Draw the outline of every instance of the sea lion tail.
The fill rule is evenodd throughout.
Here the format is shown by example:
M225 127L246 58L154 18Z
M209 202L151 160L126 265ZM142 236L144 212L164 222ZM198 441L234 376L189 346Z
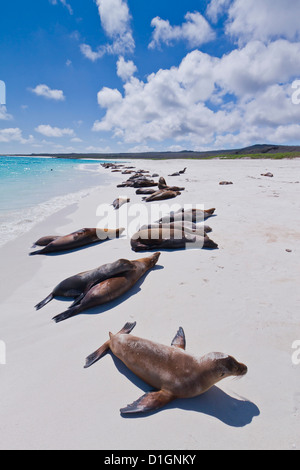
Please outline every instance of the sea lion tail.
M110 347L110 340L108 340L96 351L90 355L86 358L86 362L84 368L88 368L101 359L108 351ZM118 334L130 334L136 325L136 322L132 323L126 323L123 328L122 328ZM110 337L114 336L110 332Z
M53 294L50 294L48 297L35 306L36 311L37 310L40 310L42 308L51 301L52 301L54 297Z

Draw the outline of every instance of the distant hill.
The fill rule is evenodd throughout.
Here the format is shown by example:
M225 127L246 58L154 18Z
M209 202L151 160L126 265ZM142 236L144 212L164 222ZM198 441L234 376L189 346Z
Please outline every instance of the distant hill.
M244 157L255 158L285 158L300 157L300 146L287 146L279 145L257 144L252 146L240 149L221 150L197 152L187 150L176 152L155 152L133 153L98 153L80 154L76 153L68 154L46 154L16 155L19 156L28 156L78 159L82 158L107 160L114 159L193 159L203 159L223 157L224 158L240 158Z

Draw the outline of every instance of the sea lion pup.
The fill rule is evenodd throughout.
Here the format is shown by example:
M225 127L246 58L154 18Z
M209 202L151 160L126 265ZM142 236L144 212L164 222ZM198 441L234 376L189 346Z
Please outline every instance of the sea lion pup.
M53 320L57 323L63 321L84 311L110 302L120 297L130 290L142 277L145 274L156 265L160 256L160 252L158 252L149 257L136 260L131 262L133 268L116 276L103 281L97 284L93 287L77 302L77 301L66 311L54 317Z
M120 274L134 269L134 265L128 260L124 259L120 259L113 263L103 265L95 269L77 274L77 275L67 278L55 287L51 294L45 299L35 306L36 310L39 310L55 298L59 297L68 298L73 298L79 300L80 297L85 295L93 286L105 280Z
M178 211L172 212L168 215L161 218L157 223L166 223L178 221L190 221L194 223L198 223L203 221L214 215L216 209L200 210L202 209L185 209L183 208Z
M125 231L125 228L113 229L85 228L65 236L60 236L56 238L48 244L42 249L34 252L29 253L30 256L37 255L53 253L58 252L71 250L96 243L106 240L110 239L117 238ZM45 237L44 237L36 242L35 241L35 245L40 246L40 243L44 243Z
M170 346L163 345L155 342L130 335L137 323L127 323L120 332L114 335L109 333L110 339L100 348L86 359L85 368L89 368L110 350L117 358L123 362L130 371L156 390L147 393L133 403L120 410L122 414L144 413L158 410L176 399L194 398L206 392L217 383L230 376L239 377L245 376L248 371L247 366L239 362L231 356L217 352L208 354L202 357L197 357L186 352L186 341L184 331L180 327Z
M148 202L157 201L171 199L181 195L181 192L177 191L164 190L161 190L157 191L151 195L142 199L146 202Z
M114 209L118 209L123 205L130 202L130 198L124 198L120 197L118 198L114 201L112 205L113 205Z
M179 249L186 248L187 244L193 244L197 247L215 249L219 246L204 233L203 236L191 233L188 233L182 229L177 229L169 227L165 228L161 226L158 228L153 228L140 230L133 235L131 239L131 244L132 250L136 252L162 249Z

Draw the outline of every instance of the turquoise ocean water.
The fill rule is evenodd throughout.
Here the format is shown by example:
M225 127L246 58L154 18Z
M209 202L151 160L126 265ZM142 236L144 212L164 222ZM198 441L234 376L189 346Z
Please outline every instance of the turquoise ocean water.
M31 229L33 225L47 217L58 210L76 202L89 193L90 188L98 187L102 185L108 184L108 177L100 172L100 160L80 160L26 157L0 157L0 246Z

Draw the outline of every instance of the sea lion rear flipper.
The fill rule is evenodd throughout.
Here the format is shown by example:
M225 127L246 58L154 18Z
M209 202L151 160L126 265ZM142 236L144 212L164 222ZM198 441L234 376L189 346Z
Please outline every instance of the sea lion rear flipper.
M109 350L110 340L109 340L97 350L86 358L86 363L84 367L84 368L88 368L103 357L107 352ZM136 324L136 322L132 323L126 323L123 328L122 328L118 334L130 334L133 329L135 328Z
M35 306L36 311L37 310L40 310L42 308L51 301L52 301L54 297L53 294L50 294L48 297Z
M154 411L161 408L169 403L175 399L174 395L164 390L161 390L156 392L150 392L146 394L130 405L120 410L121 414L126 414L143 413L147 412Z
M186 342L184 330L180 327L175 337L172 342L171 346L177 347L182 349L185 350L186 348Z

